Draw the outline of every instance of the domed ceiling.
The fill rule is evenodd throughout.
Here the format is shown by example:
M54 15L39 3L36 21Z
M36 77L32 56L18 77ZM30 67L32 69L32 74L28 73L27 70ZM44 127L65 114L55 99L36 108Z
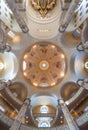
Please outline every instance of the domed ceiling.
M23 72L24 76L28 81L32 83L32 85L42 87L46 87L53 86L59 83L60 83L60 81L64 78L66 71L66 57L62 49L58 46L54 44L46 42L40 42L36 43L27 49L28 50L24 53L23 62Z

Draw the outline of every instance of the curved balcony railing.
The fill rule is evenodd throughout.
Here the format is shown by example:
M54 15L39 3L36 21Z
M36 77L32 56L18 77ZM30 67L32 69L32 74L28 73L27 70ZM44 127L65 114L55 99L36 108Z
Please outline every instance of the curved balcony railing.
M47 128L36 128L30 127L26 125L22 124L20 128L20 130L40 130L38 129L42 130L46 130L44 129L49 130L69 130L69 129L67 125L67 124L59 126L60 127L50 128L45 129ZM12 125L13 121L14 120L10 118L1 111L0 112L0 121L4 123L10 127ZM77 124L79 127L83 125L88 122L88 111L86 112L78 118L76 120Z
M54 118L55 117L55 113L33 113L34 118L41 117L50 117Z

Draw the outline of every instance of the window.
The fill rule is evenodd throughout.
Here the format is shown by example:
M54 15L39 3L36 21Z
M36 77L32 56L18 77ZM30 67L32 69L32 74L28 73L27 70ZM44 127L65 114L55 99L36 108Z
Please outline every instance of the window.
M3 112L6 110L1 106L0 105L0 110Z
M40 108L40 112L43 113L48 113L48 107L47 106L43 106Z
M88 106L86 106L84 110L85 112L88 111Z
M50 123L47 121L42 121L41 123L40 121L39 127L50 127Z

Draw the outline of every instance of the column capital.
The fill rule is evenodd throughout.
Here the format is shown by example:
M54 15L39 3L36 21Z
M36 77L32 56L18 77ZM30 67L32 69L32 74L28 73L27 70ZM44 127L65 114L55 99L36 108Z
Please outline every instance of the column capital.
M60 25L59 29L57 30L61 33L64 33L66 29L66 25Z
M12 81L10 80L9 79L6 83L8 87L9 86L12 85Z
M77 45L76 49L79 51L84 51L83 44L81 43L83 42L79 43L79 45Z
M23 103L23 104L30 105L31 101L30 98L26 98Z
M88 90L88 79L79 79L77 82L77 84L81 87L82 87L87 90Z
M12 80L8 80L7 82L1 80L0 83L0 90L2 90L10 86L12 82L10 81Z
M88 49L88 41L86 41L83 45L84 50L85 49Z
M79 43L79 45L77 46L77 50L80 51L84 51L88 49L88 41L84 42L86 43L81 43L83 42Z
M79 0L72 0L72 1L69 7L63 20L59 28L59 31L62 33L64 33L71 20L73 15L78 3L79 3Z
M19 25L19 26L21 29L23 33L28 33L29 31L29 29L26 23L21 15L20 15L17 4L14 2L9 2L12 4L9 4L8 0L7 2L9 5L9 6L13 13L17 22Z
M59 102L60 106L65 118L69 128L69 130L79 130L79 129L71 114L67 106L63 100L64 99L60 99Z
M61 104L65 104L64 100L61 98L62 99L58 99L58 105Z
M3 53L6 51L7 52L11 51L11 46L6 44L6 36L5 27L3 27L1 28L0 26L0 52ZM4 24L3 26L5 26ZM3 30L3 28L4 28L4 29Z

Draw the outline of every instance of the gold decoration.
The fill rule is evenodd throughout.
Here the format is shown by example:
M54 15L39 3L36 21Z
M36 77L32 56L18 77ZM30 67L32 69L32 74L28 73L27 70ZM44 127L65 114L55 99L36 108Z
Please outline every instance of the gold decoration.
M32 5L34 8L34 9L39 11L43 18L45 17L48 11L53 9L56 3L56 0L31 0Z

